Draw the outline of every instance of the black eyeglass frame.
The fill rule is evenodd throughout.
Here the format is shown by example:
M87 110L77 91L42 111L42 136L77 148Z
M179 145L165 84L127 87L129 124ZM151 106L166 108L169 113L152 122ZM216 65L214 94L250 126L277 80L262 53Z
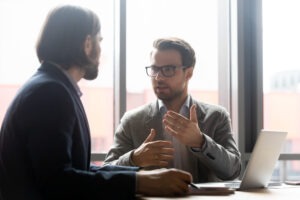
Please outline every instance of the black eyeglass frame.
M175 73L176 69L180 68L184 70L189 67L183 66L178 66L170 65L160 66L160 67L152 65L153 66L147 66L145 67L146 73L149 77L156 77L160 71L161 73L164 77L171 77L175 75ZM167 71L170 70L171 68L171 74L166 74ZM151 71L150 73L149 70L155 71L155 73L151 75ZM155 70L152 69L154 68Z

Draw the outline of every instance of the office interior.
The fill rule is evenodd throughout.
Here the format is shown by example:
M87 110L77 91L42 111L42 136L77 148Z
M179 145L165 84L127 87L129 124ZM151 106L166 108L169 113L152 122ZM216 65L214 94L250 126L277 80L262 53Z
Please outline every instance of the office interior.
M112 144L114 131L124 113L129 110L155 99L150 81L145 72L145 66L149 65L149 56L154 38L165 36L173 36L185 38L195 49L197 59L194 73L189 88L190 92L197 100L224 106L230 112L235 138L242 156L244 170L256 140L261 129L287 131L288 135L272 176L273 181L300 180L300 128L299 124L300 112L300 63L299 59L300 33L299 18L300 2L296 0L158 0L80 0L54 0L48 2L12 0L0 2L0 124L2 121L7 107L19 88L40 65L35 54L35 42L46 13L56 4L67 3L77 4L91 8L99 14L102 26L102 53L99 77L94 81L81 81L80 86L83 93L82 100L88 116L92 135L92 160L97 164L102 164L106 153Z

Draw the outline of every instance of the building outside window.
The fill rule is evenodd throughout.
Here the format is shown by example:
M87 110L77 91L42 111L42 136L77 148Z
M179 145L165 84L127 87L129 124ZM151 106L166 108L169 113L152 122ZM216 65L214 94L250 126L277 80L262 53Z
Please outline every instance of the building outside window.
M298 25L300 16L299 10L300 8L300 2L296 0L271 0L273 1L262 0L263 26L263 66L264 116L264 129L283 130L288 132L287 140L282 153L291 154L299 154L300 150L300 125L299 121L300 117L300 62L299 58L300 48L300 26ZM288 161L282 161L278 162L278 166L277 179L299 179L300 175L300 160L290 160Z
M242 82L231 82L231 86L225 89L220 87L227 84L224 71L228 71L231 78L236 76L232 70L233 64L238 57L238 51L228 47L231 54L221 48L220 43L224 42L230 43L230 39L236 42L244 42L247 38L237 41L238 35L232 32L230 37L219 38L231 32L226 33L219 27L230 27L235 30L239 24L231 23L226 24L220 18L220 13L230 6L226 4L240 2L232 0L121 0L110 1L102 0L96 1L90 0L80 1L56 0L44 2L40 1L2 0L0 6L0 123L2 123L6 109L19 88L35 71L40 66L35 53L35 43L44 20L50 8L58 4L67 3L77 4L94 10L99 16L101 21L103 41L101 45L102 51L99 77L93 81L80 81L79 85L83 93L82 100L89 120L92 137L92 158L96 161L102 161L113 141L114 130L122 114L116 118L114 112L118 107L123 107L125 111L155 100L150 81L145 72L145 66L149 65L149 56L154 38L166 36L176 36L185 39L195 48L197 61L189 89L193 97L198 100L214 104L229 105L227 108L234 117L234 108L238 108L237 103L234 99L229 99L227 103L222 100L234 93L235 87ZM299 179L300 173L299 151L300 145L300 127L298 122L300 117L300 65L298 57L300 29L298 25L300 3L296 0L256 0L249 3L262 2L263 78L263 112L263 129L285 130L289 132L287 140L282 153L292 157L281 159L278 163L272 179L276 180ZM125 47L118 46L116 35L126 33L126 37L121 39ZM125 80L125 84L116 89L115 83L119 81L115 77ZM223 66L221 57L229 59L229 55L233 59ZM237 140L244 137L246 133L235 132ZM122 64L115 61L118 56L126 58ZM237 15L238 10L232 9L228 17ZM126 101L116 99L116 94L123 96ZM233 124L241 123L239 118L233 118ZM120 11L125 12L125 19L120 18ZM251 29L251 23L246 23L242 25ZM125 25L123 32L116 28ZM238 16L247 15L240 12ZM122 6L116 10L117 5Z

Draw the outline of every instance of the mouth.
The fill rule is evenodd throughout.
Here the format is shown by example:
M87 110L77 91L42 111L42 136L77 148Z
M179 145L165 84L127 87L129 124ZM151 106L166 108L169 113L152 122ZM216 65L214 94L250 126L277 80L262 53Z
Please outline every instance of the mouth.
M159 92L163 92L169 89L168 88L167 86L156 86L155 88L156 92L161 93Z

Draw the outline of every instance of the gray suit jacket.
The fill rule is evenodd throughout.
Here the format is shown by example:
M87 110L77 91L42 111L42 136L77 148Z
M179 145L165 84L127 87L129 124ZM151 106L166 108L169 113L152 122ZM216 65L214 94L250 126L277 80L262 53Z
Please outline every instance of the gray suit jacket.
M197 105L197 113L199 126L204 135L206 142L203 148L199 151L194 151L188 147L188 157L187 159L191 170L189 170L193 177L193 182L202 182L234 179L239 176L241 169L241 158L232 134L231 121L228 113L223 107L195 101L191 98L190 105L195 104ZM123 116L115 134L114 144L108 153L105 160L105 165L109 164L130 166L132 162L131 163L130 157L133 150L139 147L150 133L151 128L155 129L157 133L155 140L164 140L164 137L162 127L162 117L158 107L158 103L157 101L126 112Z

